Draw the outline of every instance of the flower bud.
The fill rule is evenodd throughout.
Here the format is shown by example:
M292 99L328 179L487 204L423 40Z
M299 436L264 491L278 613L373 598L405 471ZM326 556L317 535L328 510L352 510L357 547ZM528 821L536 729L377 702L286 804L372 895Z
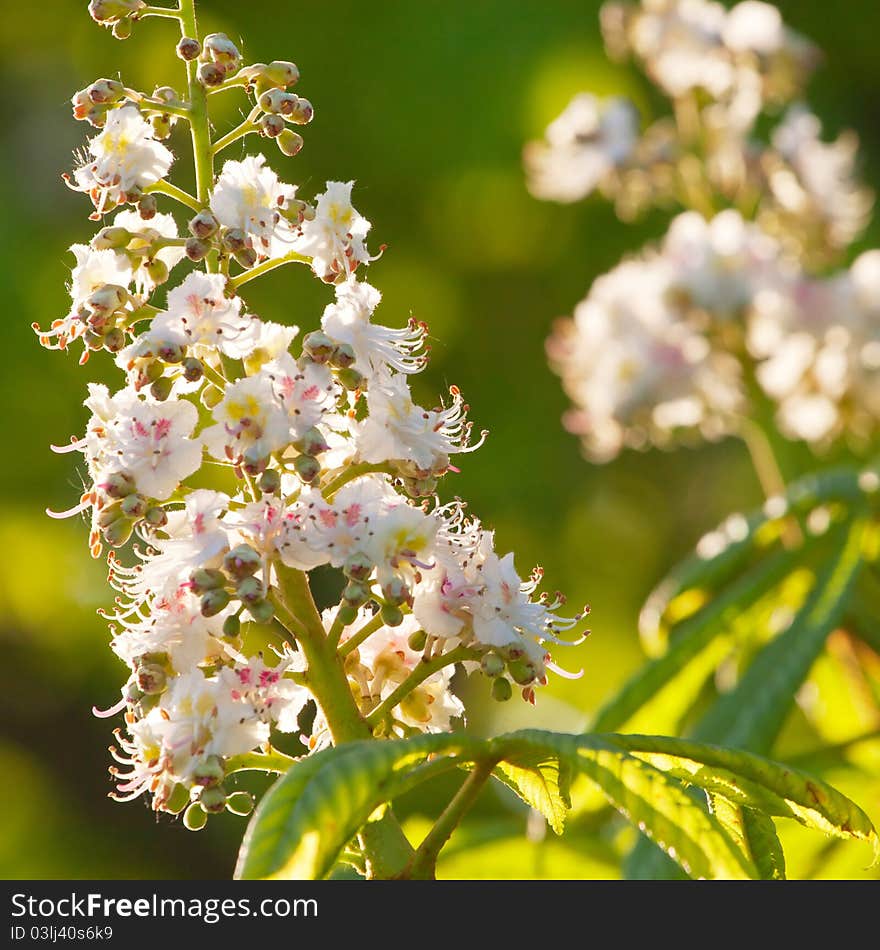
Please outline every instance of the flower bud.
M214 62L204 62L199 65L197 75L199 82L207 87L214 87L220 85L224 81L226 74L225 69L220 65Z
M101 229L90 242L92 247L97 250L108 249L121 249L127 246L133 236L127 229L116 226L109 226Z
M302 136L292 130L285 128L277 137L275 141L282 153L289 157L293 157L302 149L304 142Z
M427 640L427 633L423 630L417 630L410 635L408 639L408 644L411 649L416 652L421 652L425 647Z
M269 622L274 615L274 608L271 602L267 600L260 600L256 602L248 605L247 610L255 622L263 624Z
M167 676L165 671L160 665L148 663L140 666L137 672L137 684L144 694L151 695L157 695L161 693L166 689L167 683Z
M345 603L350 606L356 608L362 605L372 598L371 592L368 586L362 584L351 580L342 593L342 598Z
M138 211L142 220L150 220L156 215L158 208L157 198L152 194L145 194L138 201Z
M209 755L201 762L196 766L193 772L193 779L195 784L204 788L216 787L221 784L226 775L225 767L221 758L216 755Z
M298 125L302 125L307 124L312 121L314 113L314 109L310 101L302 97L294 96L285 102L281 110L283 115L291 122Z
M317 478L321 470L321 466L317 459L307 455L298 455L294 461L294 467L301 480L306 483L311 483Z
M245 817L250 814L254 806L254 797L247 792L243 791L237 791L230 794L226 800L226 809L231 813L241 817Z
M336 348L336 344L327 335L320 331L313 331L306 335L303 340L303 349L315 363L324 363L329 360Z
M148 507L147 498L136 492L126 496L122 501L120 506L123 513L130 518L139 519L143 517Z
M280 474L275 469L266 469L260 477L258 484L260 491L265 494L275 494L280 491L281 481Z
M144 262L143 267L153 285L159 285L166 282L169 276L169 269L165 262L158 258L157 256Z
M365 388L365 377L358 371L351 367L339 370L337 374L337 378L340 384L346 389L352 391Z
M135 487L134 480L128 475L122 472L116 472L108 476L98 487L108 496L112 498L123 498L133 492Z
M96 521L99 528L103 529L107 527L118 520L123 517L120 506L116 503L101 508L97 515Z
M493 680L491 693L494 700L501 702L508 701L512 696L512 686L506 678L500 677Z
M113 23L111 32L114 37L119 40L123 40L127 39L131 36L132 28L132 21L128 18L118 20Z
M193 591L197 594L201 594L212 590L221 589L226 585L227 579L224 573L216 569L211 569L199 568L190 575L190 584Z
M262 94L259 98L259 107L266 113L271 113L275 114L281 112L283 102L290 96L282 90L277 88L273 88Z
M87 94L92 103L99 104L104 104L113 103L122 98L124 88L122 83L116 80L106 79L98 79L88 87Z
M150 391L153 398L160 402L165 401L170 396L173 385L173 380L169 377L160 377L151 384Z
M355 622L357 618L357 608L346 603L341 603L337 611L336 620L344 626L348 626Z
M110 352L115 353L123 349L126 344L126 339L124 331L120 328L116 327L112 327L104 334L104 347Z
M207 820L207 814L199 802L194 802L189 805L184 813L183 820L184 826L191 831L198 831L205 827Z
M172 814L178 814L184 810L190 802L190 797L189 790L182 784L179 783L174 785L173 789L166 799L162 810Z
M227 72L237 69L241 59L241 55L235 44L223 33L213 33L205 37L203 43L203 55L209 55L212 61L223 66Z
M147 524L155 528L162 528L168 523L168 516L164 508L160 506L155 506L150 508L145 512L144 519Z
M384 623L390 627L395 627L400 625L404 621L404 616L399 607L389 604L383 604L381 608L381 616Z
M233 256L242 268L249 269L255 265L258 259L257 251L250 247L245 248L233 252Z
M198 40L188 37L184 37L177 43L176 51L179 58L187 62L196 59L202 53L201 45Z
M221 244L228 250L233 253L238 250L241 250L247 247L247 236L243 230L239 228L228 228L223 231L221 235Z
M154 382L164 375L164 367L160 361L156 360L152 360L146 364L143 370L143 374L147 381Z
M372 561L364 554L359 552L355 552L347 558L342 569L346 576L355 581L363 581L367 579L372 572L374 566Z
M353 347L349 344L343 343L337 345L330 358L331 365L343 369L350 367L356 360L356 356Z
M329 447L321 431L316 427L310 427L304 434L295 444L297 449L304 455L312 456L316 456L328 450Z
M261 76L268 82L277 87L284 88L288 87L297 83L300 77L300 73L297 66L293 63L288 61L273 61L261 70Z
M126 17L136 12L146 5L144 0L90 0L88 8L89 13L96 22L103 23L111 23Z
M196 262L203 260L210 250L210 245L194 237L191 237L186 240L184 247L185 254L191 261Z
M393 577L382 586L382 595L391 605L398 606L411 601L412 596L408 586L400 577Z
M215 234L219 227L219 223L216 218L210 210L205 209L196 214L188 223L188 227L191 234L197 238L203 240Z
M494 653L485 653L481 659L480 663L482 672L489 677L494 677L498 676L503 672L505 664L501 657Z
M119 519L106 526L103 531L103 537L107 544L113 547L117 547L121 546L127 542L131 536L133 529L133 522L121 516Z
M183 347L178 343L174 341L164 341L157 348L156 354L164 363L175 364L179 363L183 360L185 352Z
M223 811L225 807L227 794L222 785L212 786L213 787L204 788L199 797L198 802L205 812L215 814Z
M202 377L204 373L203 363L197 358L191 357L184 359L182 365L184 378L189 382L198 382Z
M149 120L155 139L164 140L170 136L176 121L176 117L166 113L152 115Z
M122 307L128 295L125 289L120 286L111 284L105 284L90 295L86 301L86 306L93 315L99 315L108 316Z
M241 629L241 621L237 614L230 614L224 621L222 628L222 634L225 638L234 639L240 635Z
M233 578L240 579L253 575L260 567L262 562L259 553L247 544L240 544L231 550L225 555L223 564L225 572Z
M211 617L218 614L227 607L230 601L230 595L225 589L214 589L206 592L202 597L200 606L201 614L206 617Z
M268 457L262 453L260 449L256 446L250 446L244 453L242 457L242 468L249 476L258 476L264 471L268 463Z
M518 659L508 663L508 671L513 680L518 684L524 686L530 684L535 679L536 673L534 666L529 661L522 659Z
M281 116L272 114L266 114L261 117L258 124L260 132L264 137L277 138L285 129L285 121Z

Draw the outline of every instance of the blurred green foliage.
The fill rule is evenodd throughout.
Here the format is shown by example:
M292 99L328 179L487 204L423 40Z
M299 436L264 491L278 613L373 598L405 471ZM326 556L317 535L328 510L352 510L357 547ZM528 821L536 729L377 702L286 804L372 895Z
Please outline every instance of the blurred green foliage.
M538 202L526 193L519 153L580 89L629 94L647 111L653 98L633 69L608 63L600 43L597 0L503 0L309 4L205 0L200 9L202 31L226 30L250 60L293 58L303 72L299 90L317 107L302 154L290 161L262 142L273 167L310 197L326 179L356 179L355 204L374 224L372 246L389 245L367 277L383 291L382 321L400 326L411 313L432 327L432 364L416 386L423 398L457 383L473 407L471 417L492 436L447 482L499 536L500 550L515 549L521 574L539 561L551 586L566 591L573 606L592 603L594 636L559 659L566 667L586 669L579 682L555 679L534 710L517 702L489 710L477 685L466 687L476 729L498 731L529 725L575 732L643 659L636 635L637 609L654 582L726 513L761 501L743 446L734 441L675 453L627 454L609 467L590 466L559 422L566 400L544 361L543 342L555 317L570 310L596 276L664 230L663 216L623 227L599 198L567 208ZM229 877L244 823L225 815L197 836L135 804L118 806L106 799L109 723L91 718L90 707L115 702L123 668L108 650L106 626L94 611L109 600L102 562L89 562L83 523L47 521L43 507L63 509L76 501L79 487L70 456L55 458L47 447L83 430L85 381L116 376L105 356L80 369L74 356L41 351L30 327L66 313L67 246L91 236L86 199L67 190L59 178L91 130L71 119L67 97L99 76L121 75L130 87L182 82L172 23L149 19L122 45L89 20L84 0L5 3L0 34L0 105L2 109L0 275L6 314L2 322L4 454L0 544L0 877ZM598 804L588 796L568 838L547 843L505 796L487 793L439 871L450 877L616 877L619 829L593 836ZM862 138L865 178L880 186L880 69L874 30L880 22L876 0L850 0L829 14L826 0L790 0L779 4L788 22L818 42L828 59L812 83L811 98L829 133L853 125ZM247 301L261 316L310 328L316 324L330 292L301 271L289 267L248 288ZM815 735L794 723L786 734L791 750L880 819L877 747L811 763ZM865 852L837 843L819 852L814 837L787 836L791 874L861 875ZM833 655L817 673L816 689L828 691L826 735L842 742L853 734L846 718L851 703L828 668ZM417 832L440 801L443 788L404 801L410 829ZM216 114L218 129L236 121L245 101L229 94ZM783 462L795 473L806 461L794 448ZM172 142L186 165L187 145L178 129ZM877 223L855 252L880 242Z

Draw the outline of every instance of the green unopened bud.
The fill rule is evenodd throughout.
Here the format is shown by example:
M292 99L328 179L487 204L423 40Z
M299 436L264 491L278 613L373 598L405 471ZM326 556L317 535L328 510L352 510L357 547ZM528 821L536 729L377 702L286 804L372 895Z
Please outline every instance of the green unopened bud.
M204 53L210 56L213 61L222 65L228 69L237 68L241 58L241 54L236 46L225 33L214 33L206 36L203 41Z
M89 13L96 22L103 23L110 23L129 16L146 5L144 0L90 0L88 8Z
M160 506L155 506L150 508L145 512L144 519L146 523L153 527L158 528L164 527L168 521L168 516L164 508Z
M306 335L303 340L303 349L314 362L321 363L327 362L333 354L336 348L336 343L321 331L313 331Z
M343 602L337 609L336 620L345 627L354 623L358 616L358 612L356 607Z
M515 682L520 685L527 685L535 679L536 673L534 666L529 661L521 659L511 661L508 665L508 672Z
M254 603L248 604L247 610L255 622L263 624L268 623L274 615L274 608L271 602L267 600L259 600Z
M116 80L108 79L99 79L92 83L88 88L88 95L90 100L96 104L105 104L115 102L122 98L124 88L122 83Z
M112 327L104 334L104 346L109 352L114 353L119 352L126 344L126 339L125 332L120 328L116 327Z
M297 83L300 76L299 68L293 63L288 61L273 61L261 70L262 77L267 81L278 87L288 87Z
M421 652L425 647L427 640L427 633L423 630L417 630L408 637L408 644L411 649L416 652Z
M349 344L343 343L336 346L330 358L331 365L342 369L350 367L356 360L356 356L353 347Z
M123 513L129 518L138 519L142 518L146 512L148 507L148 500L142 495L136 492L128 495L122 500L120 506Z
M319 475L321 470L321 466L317 459L307 455L298 455L294 461L294 467L297 473L304 483L312 483Z
M352 367L340 369L337 374L337 379L344 388L351 391L364 388L365 379L363 375Z
M156 354L162 361L172 364L176 364L182 361L185 354L184 348L178 343L173 341L166 341L159 344L156 350Z
M131 19L128 18L115 21L112 26L111 32L115 39L120 40L126 40L131 36L132 30L132 23Z
M233 257L240 266L245 269L249 269L255 265L258 259L258 255L255 249L251 247L245 247L233 252Z
M144 695L143 691L139 688L135 682L128 682L124 688L123 693L123 697L128 705L133 705L137 703L142 699Z
M193 777L195 783L204 789L219 786L224 779L226 774L224 765L222 759L216 755L209 755L194 768Z
M170 396L173 385L173 380L169 377L161 377L151 384L150 391L153 398L160 402L165 401Z
M247 245L247 236L243 230L239 228L227 228L221 234L221 242L224 247L231 252L244 249Z
M258 476L264 471L268 463L268 457L256 446L250 446L244 453L242 457L242 468L249 476Z
M266 114L259 119L258 123L260 134L266 137L275 138L279 136L286 128L284 118L278 115L272 114Z
M301 150L304 144L302 136L292 130L285 128L275 139L276 143L283 154L289 157L297 155Z
M500 677L493 680L491 693L494 700L501 702L508 701L512 696L512 687L508 679Z
M171 133L176 122L176 117L170 114L164 113L152 115L149 120L155 139L164 140L170 137Z
M165 802L162 810L174 814L178 814L184 810L190 802L190 796L189 791L184 785L177 783L173 788Z
M260 108L266 113L275 114L280 113L284 102L288 98L288 94L279 88L273 88L263 93L259 98L258 103Z
M257 551L247 544L241 544L230 550L225 556L223 564L225 572L235 579L242 579L253 574L261 567L261 558Z
M98 527L103 529L123 517L120 504L111 504L100 509L97 515L96 520Z
M283 103L281 111L284 116L291 122L298 125L302 125L307 124L312 121L314 113L314 109L310 101L304 98L296 96L292 96Z
M173 87L160 85L154 88L153 94L153 98L163 102L172 103L179 103L179 95Z
M167 281L169 276L169 270L167 264L157 256L146 261L142 265L150 280L155 285L159 285Z
M184 37L177 43L176 51L179 58L187 62L196 59L202 53L201 45L197 39L188 37Z
M411 598L411 593L407 584L400 577L393 577L382 586L383 597L391 604L397 606L410 602Z
M359 552L355 552L347 558L343 566L343 571L346 576L356 581L363 581L367 579L372 572L374 565L371 559L364 554Z
M183 820L184 826L191 831L198 831L205 827L207 820L207 814L199 802L194 802L189 805L184 813Z
M158 210L158 203L156 197L151 194L146 194L139 199L137 206L139 214L142 220L151 220L156 214Z
M107 544L113 547L119 547L126 543L130 538L133 531L133 522L126 518L122 517L106 526L103 531L103 537Z
M134 491L135 484L133 479L128 475L121 472L117 472L108 476L103 480L98 487L107 495L112 498L122 498Z
M137 673L137 684L144 694L151 695L157 695L161 693L166 689L167 683L167 676L165 670L160 666L150 663L139 666Z
M368 586L351 580L347 585L343 591L342 596L343 601L348 605L354 608L359 607L371 599L371 592Z
M200 607L202 615L206 617L215 616L224 610L230 601L230 595L226 590L222 589L208 590L202 597Z
M154 360L146 364L143 368L143 374L148 381L153 382L161 378L164 373L164 367L160 361Z
M211 569L199 568L192 573L190 577L190 582L192 589L196 594L200 594L210 591L224 588L227 582L227 579L224 573L216 569Z
M97 250L108 249L120 249L126 247L131 240L133 235L126 228L114 226L110 226L101 229L90 242L92 247Z
M295 444L297 449L305 455L312 456L316 456L328 450L329 447L323 434L317 427L310 427L304 434Z
M393 627L399 626L404 620L404 616L399 607L389 604L383 604L381 608L381 616L383 621L386 626Z
M184 378L189 382L198 382L202 377L204 373L204 368L202 362L197 358L191 357L184 359L182 365Z
M214 87L222 84L226 76L226 71L220 64L213 62L204 62L199 65L197 75L199 82L206 87Z
M253 576L249 576L240 581L236 588L236 593L238 597L244 604L249 605L257 603L265 598L265 588L261 580Z
M238 615L230 614L224 621L222 628L222 633L225 638L231 639L235 639L239 637L241 630L241 622Z
M281 478L279 472L274 469L266 469L260 477L258 484L260 491L265 494L275 494L280 491L281 483Z
M185 254L191 261L196 262L202 261L211 249L211 245L192 236L186 240L184 247Z
M498 676L503 672L505 665L503 660L496 653L485 653L481 659L480 663L482 672L489 677L494 677Z
M204 788L199 797L199 803L205 812L215 814L223 811L226 804L227 793L221 784L213 787Z
M247 792L243 791L238 791L230 794L226 800L226 809L231 813L241 817L245 817L250 814L254 807L254 797Z
M128 296L124 288L113 284L105 284L90 294L86 301L87 308L94 314L109 315L120 309L124 304Z
M219 228L219 223L211 211L206 209L200 212L191 219L188 223L188 228L193 236L200 239L204 239L213 235Z

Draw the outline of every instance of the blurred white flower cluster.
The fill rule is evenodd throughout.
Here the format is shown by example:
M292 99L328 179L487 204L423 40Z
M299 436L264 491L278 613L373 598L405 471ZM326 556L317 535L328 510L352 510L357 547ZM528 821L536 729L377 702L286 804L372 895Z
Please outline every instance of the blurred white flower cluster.
M248 811L247 796L224 788L230 757L270 752L277 733L296 733L309 750L340 739L340 725L322 706L321 685L336 673L365 733L387 736L448 729L464 709L450 688L456 663L490 676L495 699L509 699L515 686L529 702L552 668L547 646L577 621L556 614L562 598L536 594L540 571L523 582L509 556L495 553L493 533L465 513L464 503L441 504L434 490L456 457L478 448L459 389L431 409L414 402L407 377L425 367L425 326L414 321L396 329L373 321L382 295L360 277L372 258L366 243L371 224L352 205L352 182L332 182L310 203L299 199L258 154L227 163L192 196L166 180L174 156L159 140L178 117L193 123L196 165L247 133L279 139L287 124L311 119L311 105L288 91L300 75L292 62L242 66L236 47L221 33L198 42L184 35L177 50L191 68L187 98L165 88L147 96L103 79L74 96L74 115L101 127L69 182L92 198L97 218L115 212L88 245L74 245L70 311L39 335L49 348L109 353L124 378L120 389L90 383L85 434L57 451L81 453L86 464L85 491L72 513L90 512L92 554L129 544L130 565L111 551L110 580L119 595L111 615L113 650L130 670L118 703L101 715L125 714L118 734L117 798L150 795L155 810L186 812L188 827L199 828L212 810ZM253 315L238 289L283 263L302 263L336 292L310 333ZM254 95L255 109L239 129L214 143L197 142L198 107L214 92L237 88ZM318 614L304 574L322 566L335 572L338 604ZM92 3L93 16L114 26L147 14L142 6ZM157 207L157 199L178 201L187 210L186 228ZM284 579L301 578L308 594L292 600ZM307 629L313 651L329 668L316 669L302 646Z
M603 101L581 92L548 128L545 141L530 143L524 152L530 187L537 197L566 202L579 200L598 188L625 221L650 206L681 209L662 241L599 278L571 317L560 321L547 346L550 359L574 405L565 423L582 438L586 454L597 460L611 459L623 448L718 437L738 430L758 400L774 404L778 428L787 436L823 448L842 435L862 443L875 434L880 403L880 252L863 253L848 270L828 273L867 224L873 198L856 176L857 141L849 131L832 142L822 141L820 121L799 98L819 56L814 46L785 26L775 6L747 0L729 9L708 0L645 0L640 4L609 3L602 8L601 23L609 55L633 58L671 103L671 111L643 129L636 107L621 97Z

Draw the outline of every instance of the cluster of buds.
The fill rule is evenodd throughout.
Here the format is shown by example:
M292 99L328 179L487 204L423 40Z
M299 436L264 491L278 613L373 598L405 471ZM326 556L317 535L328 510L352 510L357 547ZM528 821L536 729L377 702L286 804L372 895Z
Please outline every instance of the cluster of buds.
M98 23L110 29L115 38L121 40L127 39L131 36L133 22L137 21L141 13L147 6L145 0L90 0L88 7L89 14Z
M880 377L876 356L880 337L880 258L875 251L860 257L849 271L827 274L827 268L863 231L873 198L855 177L856 143L851 132L828 144L821 139L821 123L798 98L818 58L814 46L785 26L775 6L747 0L729 9L709 0L644 0L639 4L607 3L600 17L609 54L633 57L672 104L672 116L661 116L642 132L636 107L621 98L604 101L582 92L547 130L546 142L529 144L524 155L531 189L537 197L573 202L598 189L613 201L624 220L651 205L684 207L661 243L599 278L570 319L560 321L547 346L550 359L574 405L564 421L582 438L586 454L597 461L613 458L622 448L661 445L740 432L744 417L755 414L755 400L774 403L778 427L786 435L823 449L842 434L866 443L876 430ZM766 136L762 113L778 121Z
M451 460L479 448L459 388L432 410L414 402L408 379L427 364L426 325L384 326L373 319L382 297L362 276L374 257L366 247L370 224L352 204L352 182L331 182L307 203L256 154L212 168L215 153L251 131L274 137L289 155L298 150L284 124L309 122L313 107L289 91L300 75L289 61L243 66L237 48L221 33L199 40L185 36L177 46L189 74L188 102L163 86L150 97L100 80L75 98L75 109L102 129L73 175L74 187L91 195L97 217L114 212L88 245L74 245L70 313L39 334L47 348L107 351L125 379L118 391L90 384L86 433L58 451L82 453L87 487L73 513L92 512L91 554L110 546L110 583L118 594L110 619L113 650L129 669L118 703L99 715L125 715L113 752L117 799L149 795L154 810L183 815L186 827L198 830L214 812L248 813L253 800L233 787L237 756L270 751L277 735L296 734L307 751L327 745L336 727L322 709L321 676L309 677L302 636L325 638L334 675L347 678L362 726L383 737L449 729L465 712L451 685L457 666L489 676L495 699L508 700L517 687L529 703L554 667L548 647L583 617L561 617L562 597L537 594L540 571L522 582L509 555L497 555L492 533L464 514L464 503L442 504L435 493L441 477L458 470ZM212 144L207 121L194 138L197 164L212 166L193 197L166 179L174 157L164 145L163 103L176 120L200 122L211 93L243 88L257 103L247 121ZM335 292L311 332L261 319L249 309L240 289L261 273L296 262ZM308 595L293 608L287 593L318 567L338 572L339 602L320 614ZM115 24L151 14L151 7L95 2L93 16ZM185 226L158 204L177 199L186 210Z

